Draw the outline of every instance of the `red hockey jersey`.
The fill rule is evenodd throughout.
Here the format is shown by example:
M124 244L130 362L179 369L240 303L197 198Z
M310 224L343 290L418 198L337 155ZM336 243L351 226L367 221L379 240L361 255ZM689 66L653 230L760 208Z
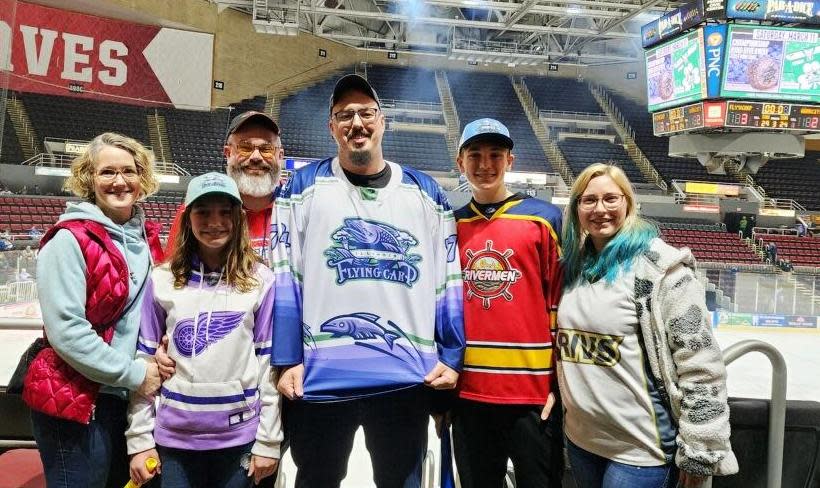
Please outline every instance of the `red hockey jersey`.
M561 211L552 204L533 198L507 200L488 218L472 202L455 212L464 286L464 319L467 345L463 371L460 377L459 393L462 398L495 404L544 404L554 382L553 340L555 325L555 316L561 292L560 251Z

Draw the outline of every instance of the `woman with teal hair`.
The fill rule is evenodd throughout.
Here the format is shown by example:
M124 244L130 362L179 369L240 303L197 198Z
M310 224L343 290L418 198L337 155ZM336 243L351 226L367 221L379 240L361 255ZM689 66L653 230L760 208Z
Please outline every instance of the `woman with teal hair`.
M558 312L558 332L555 347L559 356L558 375L565 411L565 431L572 473L578 488L644 488L699 487L708 476L732 474L739 469L731 447L725 368L720 350L712 332L705 303L705 293L694 273L694 258L688 249L677 249L661 241L657 227L639 215L630 181L619 167L594 163L576 177L566 211L563 241L564 293Z

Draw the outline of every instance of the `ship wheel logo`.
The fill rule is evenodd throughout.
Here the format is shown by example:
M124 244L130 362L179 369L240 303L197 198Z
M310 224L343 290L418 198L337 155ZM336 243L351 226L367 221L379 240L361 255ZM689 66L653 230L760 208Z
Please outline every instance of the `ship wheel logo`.
M485 309L489 309L493 299L502 297L508 301L512 300L513 296L509 289L521 277L521 272L511 266L509 259L514 253L511 249L501 252L493 248L493 242L487 239L485 248L477 251L466 249L466 255L468 259L464 272L464 281L468 287L467 299L480 298Z

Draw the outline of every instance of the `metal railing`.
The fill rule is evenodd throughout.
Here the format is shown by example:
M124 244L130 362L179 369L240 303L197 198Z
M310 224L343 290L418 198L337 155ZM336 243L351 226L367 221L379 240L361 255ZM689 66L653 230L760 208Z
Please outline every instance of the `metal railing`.
M800 203L792 199L764 198L763 197L761 208L767 208L780 209L793 210L796 212L804 212L807 210Z
M579 112L546 110L538 110L539 118L546 119L576 120L579 121L590 121L604 123L611 126L611 121L607 115Z
M415 101L392 99L381 99L380 104L383 108L396 111L411 112L419 112L441 114L442 112L442 104L433 102Z
M769 410L769 422L767 451L766 488L781 488L783 465L783 452L785 433L785 425L787 382L787 369L785 361L781 353L773 345L757 340L747 340L729 346L723 353L723 359L727 366L739 358L751 352L759 352L765 355L772 365L772 383Z
M23 165L36 166L64 169L69 169L76 156L75 155L60 153L40 153L22 162ZM155 172L159 174L180 175L189 176L189 172L177 164L163 161L155 161Z

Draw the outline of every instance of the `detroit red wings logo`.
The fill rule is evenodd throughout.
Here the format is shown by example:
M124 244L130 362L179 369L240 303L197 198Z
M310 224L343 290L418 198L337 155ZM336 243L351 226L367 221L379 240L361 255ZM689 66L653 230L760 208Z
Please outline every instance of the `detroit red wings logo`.
M487 240L485 248L477 251L469 249L465 251L468 260L463 273L465 282L468 290L466 299L481 298L484 309L489 309L492 300L501 297L508 301L512 300L513 296L509 289L521 277L521 272L513 268L509 259L514 253L510 248L502 253L494 249L492 240Z

